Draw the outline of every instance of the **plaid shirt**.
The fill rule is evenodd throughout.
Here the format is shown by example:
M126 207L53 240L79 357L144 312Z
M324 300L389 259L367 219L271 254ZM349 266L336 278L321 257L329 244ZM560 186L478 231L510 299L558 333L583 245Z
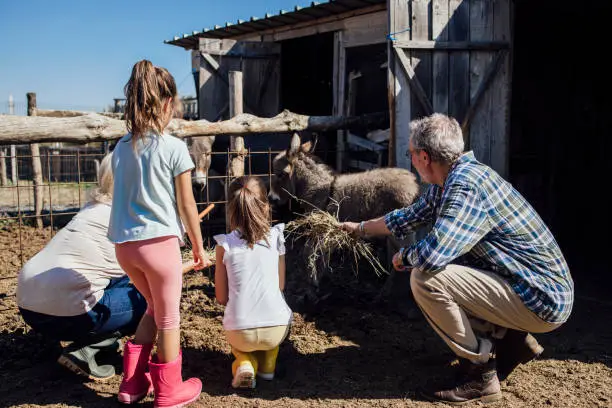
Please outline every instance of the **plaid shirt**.
M433 227L425 238L402 251L404 265L419 268L425 271L435 271L451 263L468 265L498 273L508 282L527 307L545 321L553 323L565 322L571 313L574 295L574 285L566 262L556 241L547 227L532 207L513 187L490 168L477 161L471 151L462 155L452 166L443 188L432 184L417 201L408 207L390 212L385 217L386 226L398 239L404 239L408 233L421 224L434 221Z

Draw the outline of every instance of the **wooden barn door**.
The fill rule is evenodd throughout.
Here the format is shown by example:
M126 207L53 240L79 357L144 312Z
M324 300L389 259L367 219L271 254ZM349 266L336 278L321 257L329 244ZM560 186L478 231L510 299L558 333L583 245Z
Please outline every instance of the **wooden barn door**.
M448 114L456 118L463 127L467 150L473 150L477 159L491 166L506 178L508 174L509 102L511 33L511 0L388 0L389 24L389 84L392 136L391 134L390 162L400 167L410 168L410 160L406 156L408 145L410 120L436 112Z
M280 67L280 44L260 42L238 42L234 40L221 40L200 38L199 51L194 51L192 65L194 70L198 70L197 83L199 90L199 111L200 119L205 119L209 121L217 121L229 118L229 82L228 75L229 71L243 71L243 80L244 112L264 117L270 117L276 115L279 111Z

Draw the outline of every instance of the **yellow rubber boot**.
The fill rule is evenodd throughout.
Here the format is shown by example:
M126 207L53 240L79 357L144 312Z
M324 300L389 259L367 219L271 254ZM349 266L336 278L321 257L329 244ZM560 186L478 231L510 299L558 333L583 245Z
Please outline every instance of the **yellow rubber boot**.
M259 361L259 366L260 368L256 375L261 378L267 380L273 380L274 378L276 363L279 351L279 346L278 346L270 350L257 352L257 356Z
M255 388L256 384L255 377L257 370L258 362L252 353L244 352L238 350L232 347L232 352L235 357L235 360L232 364L232 375L233 373L232 387L237 388Z

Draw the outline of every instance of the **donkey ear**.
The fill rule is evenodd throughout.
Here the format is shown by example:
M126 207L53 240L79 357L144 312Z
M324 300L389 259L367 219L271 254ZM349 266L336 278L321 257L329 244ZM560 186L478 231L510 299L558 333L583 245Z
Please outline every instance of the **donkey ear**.
M310 153L314 152L318 139L316 134L313 133L312 138L312 140L305 143L301 146L302 151L306 153Z
M289 155L298 153L300 149L300 145L301 141L300 137L298 133L294 133L291 140L290 147L288 151Z

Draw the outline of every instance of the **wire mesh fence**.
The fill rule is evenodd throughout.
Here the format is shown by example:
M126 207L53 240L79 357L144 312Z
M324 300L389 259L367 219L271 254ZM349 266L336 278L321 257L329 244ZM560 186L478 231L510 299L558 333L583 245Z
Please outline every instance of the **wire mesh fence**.
M97 185L97 169L105 153L101 147L74 147L63 149L49 147L41 150L40 158L43 169L42 199L43 203L41 213L37 214L35 210L34 184L30 173L26 171L31 165L33 157L24 150L18 156L21 170L15 184L10 183L0 186L0 279L15 279L24 263L52 238L57 230L65 226L70 220L89 200L89 194ZM205 185L192 184L199 213L210 204L215 204L215 209L202 219L202 233L207 247L213 247L212 237L216 234L226 232L226 188L232 180L227 171L223 174L209 174ZM269 149L265 151L248 151L245 157L245 174L261 177L268 187L271 182L273 157L280 152ZM236 153L227 150L223 152L213 152L210 154L229 161ZM254 162L267 164L265 168L252 166ZM0 160L11 160L9 155L0 155ZM42 228L37 227L36 219L42 219ZM273 213L274 222L279 220L278 214Z

